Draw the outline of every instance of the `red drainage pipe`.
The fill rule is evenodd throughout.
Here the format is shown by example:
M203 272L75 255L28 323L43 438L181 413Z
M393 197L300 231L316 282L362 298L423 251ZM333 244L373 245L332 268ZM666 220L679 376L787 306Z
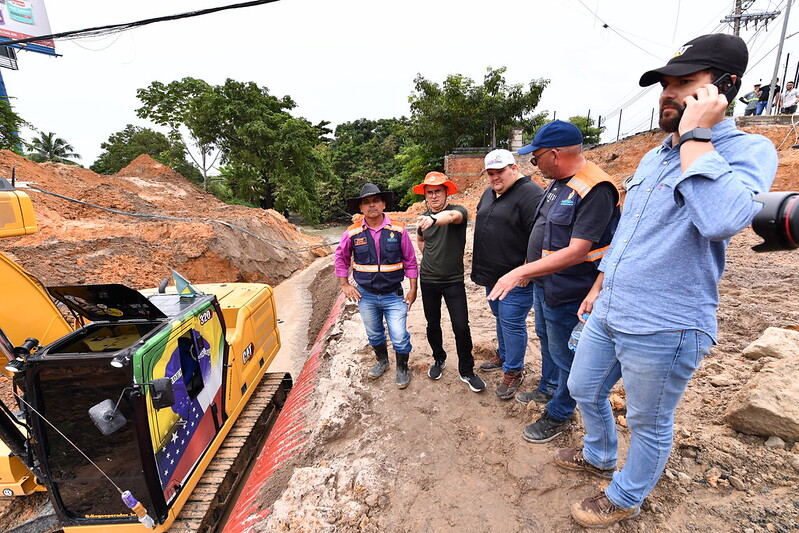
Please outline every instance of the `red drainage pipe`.
M343 292L334 304L326 322L320 331L313 345L309 356L287 399L285 404L266 441L253 468L242 489L222 533L246 533L252 531L253 526L264 520L271 512L270 508L258 508L257 498L262 492L270 477L284 462L302 449L308 440L302 436L305 425L305 416L303 408L309 401L309 396L317 384L321 350L325 347L329 330L337 320L344 306L345 298Z

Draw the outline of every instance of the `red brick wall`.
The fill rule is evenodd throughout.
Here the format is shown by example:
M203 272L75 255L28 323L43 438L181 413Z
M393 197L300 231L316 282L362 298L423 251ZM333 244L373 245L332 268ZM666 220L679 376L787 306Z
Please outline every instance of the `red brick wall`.
M445 157L445 167L444 172L457 187L462 191L468 189L478 178L483 169L485 154L450 154Z

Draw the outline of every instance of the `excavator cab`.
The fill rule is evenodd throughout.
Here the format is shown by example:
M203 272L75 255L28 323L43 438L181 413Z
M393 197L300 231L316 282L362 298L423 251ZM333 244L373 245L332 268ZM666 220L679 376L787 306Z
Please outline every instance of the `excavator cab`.
M148 298L127 286L110 284L48 288L51 295L90 323L28 356L23 373L27 418L34 434L36 453L49 493L63 525L87 525L137 522L137 517L123 504L114 486L132 492L160 523L166 519L169 508L225 421L224 364L227 353L224 322L215 296L198 294L188 299L176 294L157 294Z

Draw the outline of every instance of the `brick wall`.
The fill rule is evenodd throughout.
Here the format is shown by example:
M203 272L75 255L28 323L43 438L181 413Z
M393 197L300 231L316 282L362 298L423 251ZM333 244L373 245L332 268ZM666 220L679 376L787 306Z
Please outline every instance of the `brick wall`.
M444 172L450 179L457 186L459 190L467 190L478 178L483 169L485 153L476 153L474 154L452 154L445 156Z

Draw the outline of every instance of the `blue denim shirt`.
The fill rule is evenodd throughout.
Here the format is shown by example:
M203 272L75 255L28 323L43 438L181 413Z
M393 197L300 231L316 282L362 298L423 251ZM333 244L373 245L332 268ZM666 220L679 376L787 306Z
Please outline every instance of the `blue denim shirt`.
M734 119L729 118L712 127L712 140L715 150L699 157L684 174L681 170L679 148L671 147L671 135L658 147L646 153L629 184L622 216L610 248L599 268L605 273L602 289L594 307L594 314L614 330L631 334L645 334L684 329L698 329L717 339L718 282L724 272L726 248L731 237L746 227L762 206L751 199L755 194L768 191L775 176L778 158L773 143L763 136L744 133L735 127Z

